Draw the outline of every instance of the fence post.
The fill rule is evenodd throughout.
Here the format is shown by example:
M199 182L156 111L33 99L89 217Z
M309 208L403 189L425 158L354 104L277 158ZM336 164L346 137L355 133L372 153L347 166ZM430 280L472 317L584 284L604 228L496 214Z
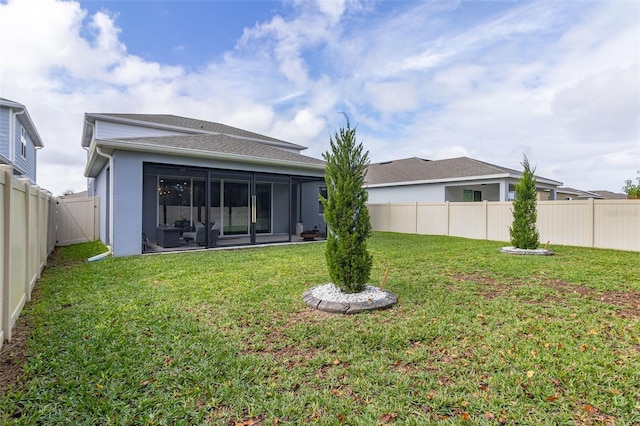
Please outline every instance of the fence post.
M6 229L5 222L7 215L7 207L5 197L7 182L7 176L5 172L4 166L0 166L0 199L2 202L2 206L0 209L0 247L2 250L0 253L0 349L1 349L4 341L5 327L5 310L4 306L5 302L5 281L4 277L5 273L5 255L6 251L5 246L6 236L5 231Z
M3 340L11 340L11 285L12 278L11 257L11 247L12 233L11 220L13 205L12 206L13 196L13 169L11 166L1 165L0 172L4 175L5 181L5 187L3 200L4 218L3 222L0 226L3 226L4 232L4 239L2 243L3 272L0 278L3 289L2 294L2 312Z
M445 202L446 208L446 229L447 227L446 235L450 237L450 202L448 201Z
M32 225L30 221L30 211L31 207L30 202L30 191L31 193L30 180L27 178L20 178L21 185L24 192L24 202L25 208L24 212L25 220L25 240L23 246L23 251L22 255L24 259L24 281L23 285L26 302L30 301L31 291L31 270L29 250L29 246L31 238L32 229Z
M415 215L414 230L414 234L418 234L418 203L416 200L415 207Z
M587 236L589 247L595 247L595 236L594 238L595 230L595 213L594 215L595 206L594 199L590 197L587 201L587 209L588 207L587 216L587 221L588 227L587 232Z
M391 203L387 203L387 222L386 231L389 232L391 228L390 224L391 218L390 219L391 213Z
M488 238L488 220L489 222L488 216L489 218L488 211L488 202L489 201L485 200L483 201L484 207L484 239L487 240Z

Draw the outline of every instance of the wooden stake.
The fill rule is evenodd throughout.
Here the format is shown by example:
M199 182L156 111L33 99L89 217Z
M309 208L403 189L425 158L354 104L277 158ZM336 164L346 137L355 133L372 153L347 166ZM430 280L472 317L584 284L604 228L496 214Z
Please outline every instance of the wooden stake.
M385 272L385 274L383 278L382 285L381 283L380 290L382 290L383 289L386 283L389 271L389 268L387 268Z

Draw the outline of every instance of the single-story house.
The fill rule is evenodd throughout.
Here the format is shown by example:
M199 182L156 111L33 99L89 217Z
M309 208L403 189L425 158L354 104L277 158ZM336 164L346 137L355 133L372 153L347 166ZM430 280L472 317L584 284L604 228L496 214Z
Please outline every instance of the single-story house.
M365 187L368 192L368 201L372 204L383 203L448 202L508 201L514 198L515 190L514 186L522 177L523 172L464 157L439 160L430 160L413 157L398 160L369 164L365 180ZM548 193L548 199L556 199L556 191L561 182L536 175L536 183L538 192Z
M44 146L36 128L25 106L17 102L4 98L0 98L0 164L12 165L15 175L22 178L28 178L32 184L36 184L36 152Z
M305 147L275 138L214 122L172 115L143 114L86 113L81 144L88 151L85 175L88 179L88 196L100 196L100 239L111 248L114 256L136 255L158 245L177 249L198 244L208 248L214 245L244 245L291 241L301 223L307 228L326 229L317 195L324 190L324 161L301 154Z
M628 199L627 194L610 192L611 191L599 190L586 191L568 187L559 187L557 190L557 200L580 200L593 199L597 200L614 199Z

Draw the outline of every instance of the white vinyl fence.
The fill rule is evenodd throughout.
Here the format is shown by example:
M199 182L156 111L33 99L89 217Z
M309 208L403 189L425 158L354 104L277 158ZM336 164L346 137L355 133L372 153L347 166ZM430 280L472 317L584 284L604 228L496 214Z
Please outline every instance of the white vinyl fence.
M12 329L25 303L30 300L32 291L49 255L53 250L55 243L55 232L52 214L55 210L52 206L54 201L49 192L31 185L28 179L15 179L12 167L2 165L0 169L0 201L2 205L0 209L0 245L1 249L0 264L0 347L5 339L10 341Z
M99 197L82 197L80 198L60 198L56 200L56 222L57 226L56 235L56 246L63 246L93 241L99 239Z
M11 340L13 328L25 304L30 300L33 289L48 258L59 240L58 229L63 239L59 243L68 244L97 240L97 228L98 200L93 198L58 200L52 197L49 192L31 184L28 179L18 179L14 177L12 167L0 164L0 348L5 340Z
M537 206L538 217L537 224L541 242L562 245L640 251L640 200L590 200L552 201L538 201ZM454 236L475 239L483 239L508 242L510 240L509 231L513 219L511 202L483 202L479 203L461 202L394 204L368 204L373 230L403 233Z

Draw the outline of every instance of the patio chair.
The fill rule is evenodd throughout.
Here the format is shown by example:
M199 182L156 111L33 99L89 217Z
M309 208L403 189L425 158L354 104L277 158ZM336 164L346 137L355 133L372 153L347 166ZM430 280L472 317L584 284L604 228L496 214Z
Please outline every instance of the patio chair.
M197 232L200 228L204 229L205 225L200 222L195 222L194 227L190 227L184 228L183 235L182 235L184 240L187 241L192 240L190 241L195 241L197 236Z
M216 246L219 235L220 230L219 229L219 224L215 223L210 230L210 235L209 240L210 246ZM200 245L205 245L205 236L206 228L203 224L199 224L203 226L197 228L195 234L195 242Z

